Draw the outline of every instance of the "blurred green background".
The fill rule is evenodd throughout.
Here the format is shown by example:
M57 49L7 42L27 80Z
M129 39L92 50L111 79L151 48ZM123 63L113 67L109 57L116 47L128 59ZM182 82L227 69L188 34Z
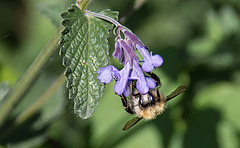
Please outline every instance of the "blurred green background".
M65 71L57 50L42 71L35 82L24 97L13 110L7 121L0 129L0 147L26 148L30 147L41 148L81 148L110 147L127 148L138 147L161 148L236 148L240 148L240 23L240 0L234 0L112 0L95 0L90 8L93 12L105 9L116 10L120 12L119 21L132 30L153 52L161 55L164 59L164 65L154 71L160 78L163 84L161 91L168 96L178 85L187 84L187 91L168 103L166 111L155 120L148 122L141 121L138 125L125 132L121 130L124 125L132 116L127 114L124 110L119 97L113 92L114 83L110 83L106 87L105 93L92 117L86 120L81 120L73 114L72 100L67 99L67 91L64 84L59 87L34 115L30 117L21 124L15 125L15 121L23 111L27 110L57 79ZM0 6L0 106L5 95L27 69L44 46L55 32L61 21L60 13L66 11L72 1L62 0L11 0L1 0ZM110 53L114 52L113 45L114 35L110 34ZM111 59L110 63L120 68L121 67L115 59Z

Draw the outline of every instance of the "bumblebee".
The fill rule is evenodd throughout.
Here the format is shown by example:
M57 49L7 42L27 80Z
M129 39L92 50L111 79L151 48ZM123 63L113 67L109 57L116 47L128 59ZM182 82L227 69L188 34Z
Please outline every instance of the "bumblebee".
M135 114L136 116L131 120L127 122L123 128L123 130L127 130L133 126L141 120L141 119L150 120L154 119L165 110L166 102L177 96L186 90L186 86L182 85L180 86L169 95L166 97L158 90L161 86L161 83L159 78L153 73L147 73L151 76L150 77L154 79L156 83L156 85L155 89L149 89L149 92L145 94L141 94L136 88L136 86L132 80L130 83L130 95L128 99L122 95L120 96L122 101L122 103L126 111L131 114Z

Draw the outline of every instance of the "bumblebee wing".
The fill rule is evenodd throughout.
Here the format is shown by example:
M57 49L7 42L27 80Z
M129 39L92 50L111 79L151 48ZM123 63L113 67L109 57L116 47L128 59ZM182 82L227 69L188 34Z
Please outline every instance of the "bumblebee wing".
M167 102L173 98L180 94L186 90L187 86L183 85L180 86L169 95L167 96L165 102Z
M122 130L125 130L123 131L127 130L133 126L141 120L143 118L134 117L134 118L128 121L125 125Z

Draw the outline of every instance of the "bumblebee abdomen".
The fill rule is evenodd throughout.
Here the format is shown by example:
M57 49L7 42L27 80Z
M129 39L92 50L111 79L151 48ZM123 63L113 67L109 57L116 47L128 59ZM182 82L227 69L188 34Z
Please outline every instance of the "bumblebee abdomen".
M144 118L146 120L151 120L156 118L157 116L158 115L162 113L164 111L165 107L165 103L161 102L157 102L155 105L146 107L147 108L141 108L140 106L136 106L134 109L134 111L137 117L140 118Z

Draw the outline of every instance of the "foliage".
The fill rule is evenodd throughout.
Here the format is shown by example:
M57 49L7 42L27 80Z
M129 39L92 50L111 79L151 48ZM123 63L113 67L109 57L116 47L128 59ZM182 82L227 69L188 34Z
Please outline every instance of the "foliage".
M239 59L240 51L240 15L240 4L238 0L184 1L161 1L157 0L143 1L142 5L138 5L140 1L95 0L90 7L91 11L108 9L120 11L119 20L136 34L156 54L162 55L164 62L163 66L154 71L160 77L163 84L161 90L164 94L168 94L181 84L188 84L187 91L175 99L170 101L165 112L155 120L148 122L141 121L140 124L126 132L121 131L122 127L132 116L127 114L124 110L119 97L113 92L114 82L107 85L98 107L92 117L87 120L80 119L74 115L73 101L68 99L68 92L63 81L56 87L56 91L49 91L59 76L63 73L65 68L61 64L61 57L56 52L42 70L35 82L12 110L8 118L0 128L0 146L21 147L151 147L185 147L221 147L240 147L240 122L238 115L240 111L238 107L240 94L240 63ZM3 97L24 72L36 56L48 41L60 23L60 14L71 5L62 1L46 1L42 0L37 3L23 0L15 3L0 2L0 9L7 13L1 13L1 20L5 20L0 23L1 29L0 34L0 81L9 83L0 85L0 109L3 102ZM19 117L33 105L41 96L48 99L40 103L41 105L32 115L25 119ZM113 43L114 37L110 32L109 45L110 49L109 54L113 53ZM111 58L110 63L121 67L115 59ZM42 95L51 93L49 97ZM96 21L101 21L92 17Z

